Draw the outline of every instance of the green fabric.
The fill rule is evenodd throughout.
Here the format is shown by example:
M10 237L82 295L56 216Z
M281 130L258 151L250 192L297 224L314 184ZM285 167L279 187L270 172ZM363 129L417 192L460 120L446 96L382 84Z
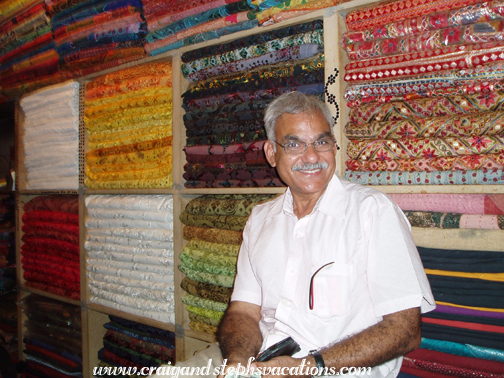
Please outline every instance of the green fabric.
M229 303L232 291L231 288L228 288L211 284L198 282L191 280L187 277L184 277L181 283L181 288L188 293L202 298L209 299L213 301L224 303Z
M193 239L189 241L186 247L193 249L201 250L221 255L232 256L237 256L241 245L234 244L214 243L206 241Z
M194 281L212 284L215 285L227 287L231 288L234 283L234 276L229 276L209 273L196 270L184 264L178 265L178 269L183 273L189 278Z
M190 214L184 210L181 214L179 218L181 222L185 225L199 227L214 228L238 231L242 231L248 218L247 217L230 215L196 215Z
M218 320L220 321L224 315L224 312L221 312L202 308L189 305L188 304L186 308L188 312L189 312L207 317Z
M207 299L201 298L187 293L182 296L182 302L187 305L193 306L220 312L224 312L227 308L228 304L218 302Z
M189 328L193 329L192 330L214 335L218 332L218 327L215 327L202 322L198 322L192 321L189 324Z
M187 266L192 269L203 272L214 274L234 277L236 274L236 267L234 266L214 265L210 263L205 260L197 260L185 253L181 253L179 257L182 262Z
M265 195L207 195L193 199L186 205L185 210L188 213L194 215L230 215L248 217L253 207L258 204L266 202L275 197L276 195Z
M411 226L418 227L431 227L451 229L452 228L460 228L460 222L461 214L451 213L432 212L424 211L404 211L405 214L409 221Z
M188 314L191 321L199 322L207 324L212 326L217 327L220 325L220 320L197 314L190 312Z
M238 257L232 256L221 255L214 253L197 249L193 249L186 247L181 251L195 260L203 261L213 265L228 268L236 268L237 258Z

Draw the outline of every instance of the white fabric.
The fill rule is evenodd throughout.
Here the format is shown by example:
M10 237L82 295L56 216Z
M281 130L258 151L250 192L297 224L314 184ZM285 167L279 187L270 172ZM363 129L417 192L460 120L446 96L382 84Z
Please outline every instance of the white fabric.
M103 236L118 237L135 239L153 241L173 241L173 231L174 230L141 228L142 229L130 228L105 228L93 229L89 228L88 231L88 235L93 236Z
M155 311L172 312L174 311L174 302L161 302L145 299L127 296L97 288L90 284L89 289L92 295L120 304L133 308L140 309Z
M110 293L114 293L131 297L135 298L144 299L152 301L159 302L161 306L169 302L173 307L173 292L162 290L157 290L144 288L132 287L127 287L119 284L102 282L98 281L90 281L89 285L101 291L105 291Z
M98 265L94 266L90 265L87 265L87 270L91 272L110 276L114 276L128 278L143 281L150 281L162 283L174 283L174 275L164 275L150 272L140 271L136 271L125 269L119 269L114 267L110 267L103 265Z
M97 242L106 244L110 243L115 244L140 248L144 248L148 249L152 248L167 249L173 249L173 242L169 241L164 242L160 241L142 240L130 238L120 237L113 237L96 235L92 235L86 234L86 240L92 242Z
M110 260L106 259L96 259L88 258L87 263L91 266L100 266L113 268L120 269L125 269L129 270L146 272L151 273L155 273L161 275L173 275L173 265L168 266L150 265L138 263L127 262Z
M148 221L132 219L108 219L86 218L85 226L89 228L116 228L120 227L133 228L144 228L167 229L173 230L173 222Z
M244 230L242 245L238 257L237 272L232 299L251 303L261 306L260 328L263 336L262 350L290 334L303 348L296 356L304 356L311 350L329 345L381 321L383 315L418 306L425 312L436 307L426 275L411 236L409 224L402 212L387 196L375 189L354 184L334 176L311 214L298 220L293 211L290 191L274 200L254 207ZM394 377L399 373L402 357L373 368L373 377ZM319 271L314 280L314 310L308 309L310 278L320 267L331 262L335 262Z
M166 211L173 212L173 199L171 196L161 195L116 195L112 196L108 195L93 195L85 198L85 204L88 209L100 208L101 209L122 209L148 211Z
M90 279L90 280L99 282L112 283L129 287L136 288L146 288L156 290L163 290L169 292L174 292L174 283L157 282L137 280L123 277L109 276L97 273L88 272L87 275Z
M135 263L152 265L173 266L173 256L167 257L147 256L141 255L120 253L116 252L100 251L88 251L88 257L92 259L102 259Z
M173 211L164 211L160 212L150 211L144 211L128 210L127 208L121 209L110 209L88 208L88 215L90 218L109 219L130 219L151 221L155 221L168 222L173 221Z
M26 176L26 189L77 189L79 177L78 159L79 125L79 83L73 81L46 88L37 93L29 95L19 101L24 114L23 127L24 133L23 138L24 152L25 150L24 165L27 169ZM64 169L58 164L65 164Z
M105 244L94 242L85 242L85 249L89 251L101 251L116 252L128 254L139 254L147 256L168 257L173 257L174 253L173 248L165 249L153 249L139 248L128 246L112 244Z

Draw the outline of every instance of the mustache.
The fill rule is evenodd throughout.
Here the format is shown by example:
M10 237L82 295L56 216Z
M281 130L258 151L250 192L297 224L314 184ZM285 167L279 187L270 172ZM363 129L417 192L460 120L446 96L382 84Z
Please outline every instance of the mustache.
M308 163L306 164L293 166L291 169L293 171L306 170L323 169L327 169L328 167L328 163L326 162L319 162L315 163Z

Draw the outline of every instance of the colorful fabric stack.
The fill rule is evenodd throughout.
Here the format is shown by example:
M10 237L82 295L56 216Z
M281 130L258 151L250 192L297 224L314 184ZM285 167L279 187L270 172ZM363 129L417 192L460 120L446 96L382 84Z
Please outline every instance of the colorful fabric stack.
M58 54L55 49L55 45L51 25L51 21L46 11L44 0L36 1L5 1L0 4L0 14L3 16L0 21L0 82L6 97L15 97L41 87L58 83L64 80L58 69Z
M461 377L477 376L496 377L504 371L504 275L504 260L501 255L504 251L504 194L389 194L405 213L413 227L414 235L416 230L432 230L431 237L419 236L415 240L437 304L436 310L422 315L422 343L419 349L405 356L402 371L420 377L456 376ZM439 249L440 240L446 240L446 244ZM484 235L476 234L483 231Z
M85 126L88 133L88 151L86 155L86 174L85 185L90 189L168 188L172 188L172 67L170 63L158 63L134 67L109 74L94 80L86 85L85 100Z
M25 97L19 102L24 114L23 131L24 166L26 169L26 189L78 189L79 181L78 155L79 131L79 82L69 82L42 89L37 93Z
M296 17L302 16L316 10L334 6L348 0L267 0L251 0L251 3L257 7L256 14L256 18L261 26L265 26L287 20Z
M250 11L255 8L248 0L196 0L192 1L178 0L167 2L163 0L143 0L143 13L148 25L148 33L146 40L145 50L152 56L171 50L203 41L217 38L221 36L244 30L250 29L257 25L254 13Z
M228 305L236 271L236 261L242 238L243 228L253 207L258 204L272 199L274 195L237 195L207 195L193 199L186 206L180 217L181 222L185 225L183 229L183 238L188 241L180 255L181 264L177 267L187 276L181 282L182 289L186 292L182 298L182 302L187 305L187 309L190 321L189 326L193 330L212 334L216 333L221 319Z
M144 48L145 37L147 30L146 23L142 15L142 4L140 0L86 1L67 1L47 0L49 14L51 14L55 45L60 59L60 71L68 77L74 77L86 75L136 60L140 59L146 56Z
M88 287L91 294L90 302L129 313L169 323L175 323L174 314L173 223L173 201L171 196L163 195L120 195L106 196L94 195L85 197L87 213L86 222L86 238Z
M185 186L189 188L283 186L275 170L267 163L262 148L266 138L263 120L264 109L275 97L283 93L297 90L324 98L324 58L323 54L322 21L313 21L243 38L221 45L212 46L186 53L182 57L182 73L191 83L190 88L183 94L184 120L187 138L185 150L187 163L184 168Z
M76 377L82 377L82 359L81 308L76 306L48 298L31 294L21 300L20 305L25 319L23 323L24 328L23 337L26 359L26 370L24 374L26 378L38 377L42 378L51 377L57 378Z
M0 293L12 290L16 284L16 279L15 270L16 266L15 249L15 228L14 215L15 200L13 195L0 195Z
M23 224L22 229L23 233L21 249L23 274L26 286L41 290L72 299L80 300L80 266L79 243L79 205L77 196L54 196L37 196L23 206L24 213L22 218Z
M500 0L481 2L477 0L445 0L410 2L406 0L396 0L388 3L381 3L348 13L346 19L348 31L343 35L342 44L351 61L346 65L344 78L348 85L345 92L347 106L351 108L345 134L349 140L346 177L355 182L374 185L504 184L504 113L501 105L504 75L504 2Z
M175 363L175 333L110 315L110 322L103 325L106 330L103 340L103 347L98 353L99 362L98 367L108 368L112 367L124 367L126 371L130 368L133 372L135 368L139 371L143 368L148 367L157 367L162 364ZM135 373L130 376L137 376ZM94 376L104 376L98 374Z

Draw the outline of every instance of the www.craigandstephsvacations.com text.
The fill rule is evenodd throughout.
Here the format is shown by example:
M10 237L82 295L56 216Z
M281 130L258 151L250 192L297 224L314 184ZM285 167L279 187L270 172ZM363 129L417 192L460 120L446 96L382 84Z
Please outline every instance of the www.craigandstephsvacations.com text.
M301 365L296 367L284 367L252 368L251 365L255 358L250 358L246 367L239 364L235 367L227 367L227 360L223 360L223 362L220 366L214 367L212 373L212 362L210 359L206 367L179 367L170 365L166 365L159 367L144 367L139 369L135 367L93 367L93 376L107 376L128 375L147 376L154 374L176 378L189 375L198 376L209 376L213 373L217 376L226 371L226 377L238 378L240 376L248 376L259 377L262 375L280 375L289 376L300 375L321 376L334 375L332 376L345 375L358 376L371 375L371 367L343 367L339 369L325 367L322 370L317 367L311 367L306 365L306 360L303 359Z

